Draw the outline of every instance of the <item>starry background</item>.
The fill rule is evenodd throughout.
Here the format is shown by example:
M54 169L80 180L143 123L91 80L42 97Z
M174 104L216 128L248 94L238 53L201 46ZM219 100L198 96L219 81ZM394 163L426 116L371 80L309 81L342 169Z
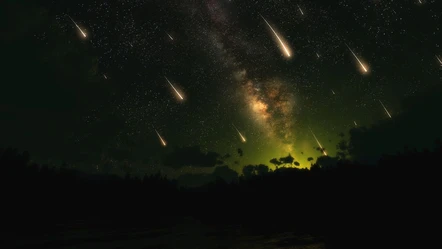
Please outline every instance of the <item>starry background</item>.
M146 1L138 0L117 0L113 1L77 1L73 2L51 1L3 1L1 14L6 66L2 69L11 83L5 84L1 92L2 130L2 146L11 146L29 150L38 160L65 161L80 164L94 164L107 160L129 164L144 172L162 170L170 174L209 171L213 169L186 168L176 172L162 167L160 157L176 146L200 145L202 150L233 155L225 162L238 172L246 164L268 163L271 158L285 156L290 152L303 167L308 167L307 158L321 156L310 127L329 155L334 155L339 133L356 126L367 126L389 117L379 103L380 99L393 117L401 111L401 100L440 83L442 74L436 56L440 56L440 7L435 0L384 1L380 0L299 1L179 0ZM291 58L286 58L261 15L271 24L292 51ZM369 73L363 74L346 43L369 68ZM165 75L185 97L180 101L166 80ZM167 142L167 147L161 146L155 128ZM69 17L73 19L88 36L83 37ZM247 138L244 144L233 124ZM243 149L244 156L238 156L237 148Z

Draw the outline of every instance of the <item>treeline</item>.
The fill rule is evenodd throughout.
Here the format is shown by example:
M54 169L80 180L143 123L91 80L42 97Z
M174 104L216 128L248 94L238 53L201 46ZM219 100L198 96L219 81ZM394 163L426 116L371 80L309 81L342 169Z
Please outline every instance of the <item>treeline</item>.
M433 220L440 187L439 170L441 164L442 146L439 142L437 149L422 151L408 150L396 155L383 157L377 165L362 165L354 162L342 160L334 167L324 168L314 164L311 169L281 168L271 172L262 170L263 166L249 167L247 176L241 176L233 182L227 182L220 177L215 181L197 188L183 188L178 186L177 182L159 174L138 178L128 175L124 178L111 175L92 175L62 167L56 168L31 162L29 154L12 149L0 150L0 165L2 197L2 225L9 233L32 234L57 228L56 224L69 224L83 221L88 227L114 225L118 227L151 226L167 223L173 224L176 217L193 216L204 222L216 224L240 224L251 228L267 230L290 230L326 236L329 240L339 240L339 245L373 236L372 241L366 241L367 245L372 245L380 238L390 238L412 233L416 235L428 230L423 228L425 222Z

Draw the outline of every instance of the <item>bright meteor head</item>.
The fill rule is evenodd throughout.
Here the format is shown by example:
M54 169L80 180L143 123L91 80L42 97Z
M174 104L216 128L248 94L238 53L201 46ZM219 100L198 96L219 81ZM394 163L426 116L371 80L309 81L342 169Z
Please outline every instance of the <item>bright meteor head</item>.
M327 154L325 150L322 146L321 144L315 135L310 127L309 128L313 136L322 152L324 156L327 156Z
M154 131L158 134L157 135L159 138L162 145L163 146L165 147L167 145L165 141L161 136L157 130Z
M68 15L68 16L74 24L76 27L80 32L85 39L87 37L86 33L82 30L72 18Z
M291 52L289 50L288 45L285 44L278 34L268 22L261 14L262 19L264 20L271 30L279 43L285 56L290 57L291 57Z
M359 64L360 66L361 71L365 74L369 72L369 70L368 65L364 64L359 58L347 44L346 45Z
M244 142L245 144L246 140L246 139L237 128L234 124L232 124L234 128L235 128L239 135L243 143Z
M183 100L184 100L184 97L182 95L174 86L168 79L165 75L165 78L169 84L175 92L180 99Z

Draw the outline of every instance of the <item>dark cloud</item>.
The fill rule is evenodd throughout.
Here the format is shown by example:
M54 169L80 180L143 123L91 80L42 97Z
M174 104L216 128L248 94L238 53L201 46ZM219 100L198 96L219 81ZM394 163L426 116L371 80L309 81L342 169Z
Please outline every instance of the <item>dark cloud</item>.
M212 167L216 166L220 162L219 158L222 157L218 153L210 151L206 153L202 152L199 146L191 146L189 147L175 147L173 151L165 156L163 162L165 166L177 169L188 166L203 167Z

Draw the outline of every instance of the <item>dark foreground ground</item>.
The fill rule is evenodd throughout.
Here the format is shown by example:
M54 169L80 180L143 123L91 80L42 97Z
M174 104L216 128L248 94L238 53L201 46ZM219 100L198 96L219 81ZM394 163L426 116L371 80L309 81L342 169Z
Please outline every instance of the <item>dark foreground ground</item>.
M252 233L244 229L237 225L233 226L213 226L202 223L190 217L185 217L177 220L177 224L156 228L117 228L103 224L93 227L85 227L81 222L66 227L62 225L57 226L55 231L45 235L18 237L14 244L14 248L79 248L83 249L104 248L137 248L141 249L156 248L190 248L194 249L229 248L254 248L258 249L265 248L325 248L323 241L313 236L284 232L265 234Z

